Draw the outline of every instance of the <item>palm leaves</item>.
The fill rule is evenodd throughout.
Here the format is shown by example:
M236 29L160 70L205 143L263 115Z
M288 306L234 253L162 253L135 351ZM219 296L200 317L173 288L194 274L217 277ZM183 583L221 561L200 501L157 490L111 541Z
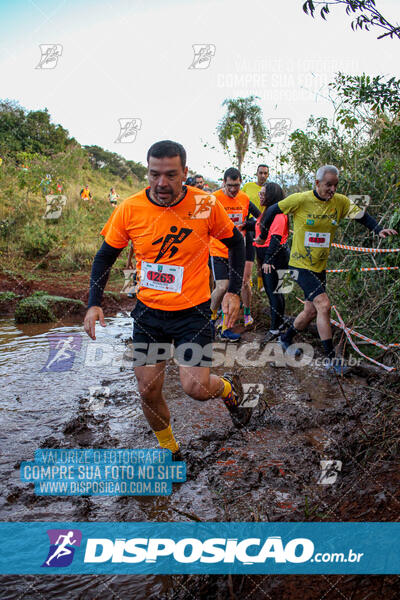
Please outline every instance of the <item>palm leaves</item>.
M233 141L235 148L235 161L239 170L241 170L245 155L249 148L250 138L258 148L265 141L267 133L263 122L261 108L256 104L257 96L250 96L246 98L225 99L222 105L226 107L226 113L218 125L217 128L218 139L225 150L227 150L229 141Z

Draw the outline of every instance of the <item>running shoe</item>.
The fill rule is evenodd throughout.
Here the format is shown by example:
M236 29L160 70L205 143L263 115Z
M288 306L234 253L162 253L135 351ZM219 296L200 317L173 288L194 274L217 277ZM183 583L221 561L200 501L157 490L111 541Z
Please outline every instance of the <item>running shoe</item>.
M347 366L342 359L334 358L328 362L327 360L324 366L327 372L335 374L339 376L343 376L347 374L351 371L351 367Z
M289 345L288 343L283 340L281 336L279 336L277 341L281 346L285 353L296 358L300 357L302 353L301 349L291 347L294 345Z
M276 333L270 330L265 334L265 335L261 342L260 343L260 348L262 349L270 342L274 340L279 337L280 333L278 330Z
M221 339L224 340L234 343L236 343L240 341L241 337L240 335L233 332L229 329L227 329L221 333L220 336Z
M249 326L253 325L254 321L253 317L250 315L244 315L244 326L247 327L251 327Z
M173 453L172 454L172 461L176 462L177 461L182 461L184 460L180 449L179 447L178 450Z
M244 393L241 381L239 375L234 373L225 373L222 377L222 379L227 381L231 384L232 390L229 395L225 398L223 400L230 414L233 423L236 428L242 428L249 422L254 408L243 406L244 400Z

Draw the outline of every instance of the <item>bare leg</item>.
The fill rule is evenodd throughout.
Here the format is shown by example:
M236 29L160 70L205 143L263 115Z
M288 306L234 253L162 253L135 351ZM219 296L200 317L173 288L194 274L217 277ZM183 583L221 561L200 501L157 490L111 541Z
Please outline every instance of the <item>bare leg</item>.
M244 307L250 308L251 304L252 295L250 283L251 276L252 272L253 262L246 261L244 270L242 287L241 291L241 295Z
M318 295L313 302L315 307L317 311L317 326L319 335L321 340L325 340L332 339L332 329L330 323L330 316L331 306L330 301L328 295L326 293Z
M218 310L220 308L222 300L228 288L229 280L217 280L215 283L215 287L211 295L211 310L214 311Z
M135 368L135 374L137 379L143 412L149 424L153 431L161 431L168 427L170 422L170 413L162 391L164 379L164 374L166 361L153 365L140 366Z
M306 300L303 311L296 317L293 326L300 331L304 330L315 317L317 317L317 326L319 335L321 340L332 339L332 331L330 323L330 311L331 307L329 299L326 293L324 293L317 296L312 302Z
M303 311L301 311L294 321L293 325L298 331L302 331L307 328L307 327L316 316L317 314L316 308L314 306L313 302L306 301L304 305Z
M206 367L188 367L180 366L179 370L182 387L187 394L194 399L203 401L221 396L224 388L224 383L221 378L210 373L210 368Z

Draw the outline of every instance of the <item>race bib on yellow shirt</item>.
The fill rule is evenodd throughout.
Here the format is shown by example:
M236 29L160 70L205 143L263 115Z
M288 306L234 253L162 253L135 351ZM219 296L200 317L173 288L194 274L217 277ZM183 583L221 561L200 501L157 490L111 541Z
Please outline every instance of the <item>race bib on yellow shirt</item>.
M306 232L305 233L304 247L308 247L329 248L330 246L330 233Z
M142 261L141 266L141 276L140 287L145 287L155 289L161 291L180 293L182 288L183 275L184 271L184 267L180 266L162 264L152 263Z

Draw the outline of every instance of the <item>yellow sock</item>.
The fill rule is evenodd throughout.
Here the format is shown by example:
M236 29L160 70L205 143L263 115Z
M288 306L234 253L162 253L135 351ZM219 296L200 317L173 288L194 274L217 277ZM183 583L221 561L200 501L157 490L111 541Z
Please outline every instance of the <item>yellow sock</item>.
M221 398L226 398L232 390L232 388L231 383L223 378L221 378L224 384L224 389L221 395Z
M263 285L263 281L262 277L258 276L257 278L257 282L258 290L262 289Z
M170 449L173 454L180 448L176 441L172 432L171 424L168 427L160 431L154 432L162 449L163 448Z
M213 310L212 313L211 318L212 320L216 320L218 317L218 308L217 310Z

